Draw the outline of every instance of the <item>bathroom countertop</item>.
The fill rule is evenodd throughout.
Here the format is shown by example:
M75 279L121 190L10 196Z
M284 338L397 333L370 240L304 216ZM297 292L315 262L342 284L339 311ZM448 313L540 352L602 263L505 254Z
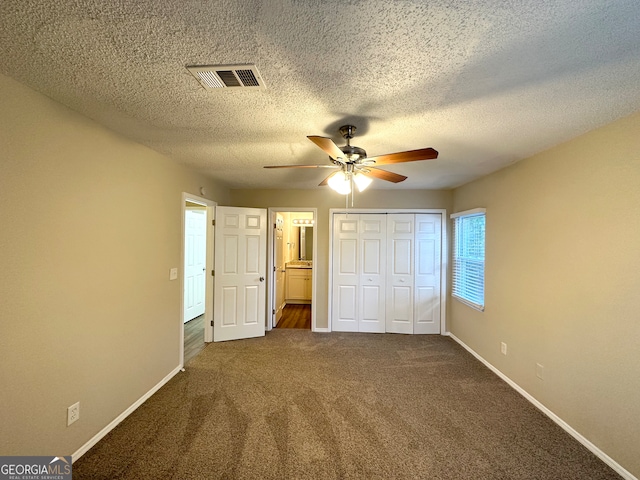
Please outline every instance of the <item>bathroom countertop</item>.
M285 264L285 268L307 269L311 269L312 267L312 261L308 261L302 260L300 261L292 261Z

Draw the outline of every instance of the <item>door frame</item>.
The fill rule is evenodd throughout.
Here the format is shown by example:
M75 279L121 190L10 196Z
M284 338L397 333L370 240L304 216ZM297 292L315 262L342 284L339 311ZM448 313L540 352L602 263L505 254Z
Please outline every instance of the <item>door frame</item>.
M329 248L328 281L328 327L326 331L331 332L332 328L331 319L332 319L333 281L333 261L334 247L333 243L334 233L334 214L384 214L395 213L418 214L440 214L442 219L441 274L440 292L441 298L440 327L440 335L446 336L450 334L447 328L446 316L448 279L448 234L449 224L446 209L425 209L409 208L397 209L335 208L329 209Z
M267 255L268 259L267 268L267 318L265 327L267 331L271 331L274 326L272 324L273 318L275 287L275 274L274 270L275 262L275 228L272 228L276 221L276 214L290 212L312 212L314 224L313 233L312 298L311 303L311 332L317 331L316 322L316 297L317 275L317 267L316 263L317 255L317 208L305 207L268 207L268 214Z
M214 226L216 202L202 197L185 192L182 192L181 199L181 229L180 276L180 296L181 300L179 321L180 325L179 334L180 343L179 348L179 360L180 368L184 367L184 325L183 321L185 300L184 295L185 273L185 222L186 202L189 201L206 206L207 229L206 250L205 300L204 327L204 342L213 342L213 327L211 324L213 320L213 277L210 272L214 269Z

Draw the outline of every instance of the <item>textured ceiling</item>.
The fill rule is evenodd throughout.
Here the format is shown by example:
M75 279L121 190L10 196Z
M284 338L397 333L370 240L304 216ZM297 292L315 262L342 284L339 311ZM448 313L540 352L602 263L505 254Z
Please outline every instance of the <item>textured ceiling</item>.
M410 1L368 0L283 0L205 1L1 0L0 5L0 71L116 131L218 179L233 188L315 188L328 171L312 169L263 170L262 165L325 163L329 158L305 137L309 135L331 136L342 146L337 127L352 122L358 130L352 143L375 155L432 146L441 152L438 160L391 166L387 168L410 178L397 186L376 179L372 188L447 188L457 186L640 109L640 1L542 0L523 2L488 0ZM267 86L265 90L206 91L185 69L186 65L239 64L256 64Z

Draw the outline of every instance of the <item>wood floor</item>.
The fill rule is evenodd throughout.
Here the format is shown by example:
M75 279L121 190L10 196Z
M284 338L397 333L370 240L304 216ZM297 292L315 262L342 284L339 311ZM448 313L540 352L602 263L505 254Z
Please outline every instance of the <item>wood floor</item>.
M184 366L193 358L204 349L206 345L204 341L204 314L197 317L184 324Z
M291 304L284 307L282 316L276 327L277 328L311 329L311 305L295 305Z

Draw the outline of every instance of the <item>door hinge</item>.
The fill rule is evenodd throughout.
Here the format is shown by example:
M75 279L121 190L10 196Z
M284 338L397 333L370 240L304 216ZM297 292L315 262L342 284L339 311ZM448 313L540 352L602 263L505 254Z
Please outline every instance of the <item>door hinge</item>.
M212 270L211 273L212 276L215 276L215 270Z
M213 319L210 323L212 327L214 326L214 322Z
M215 219L213 219L212 222L212 226L215 226Z
M274 308L272 311L273 316L274 314L275 316L276 311Z
M274 273L275 272L277 271L277 267L275 265L273 268Z

